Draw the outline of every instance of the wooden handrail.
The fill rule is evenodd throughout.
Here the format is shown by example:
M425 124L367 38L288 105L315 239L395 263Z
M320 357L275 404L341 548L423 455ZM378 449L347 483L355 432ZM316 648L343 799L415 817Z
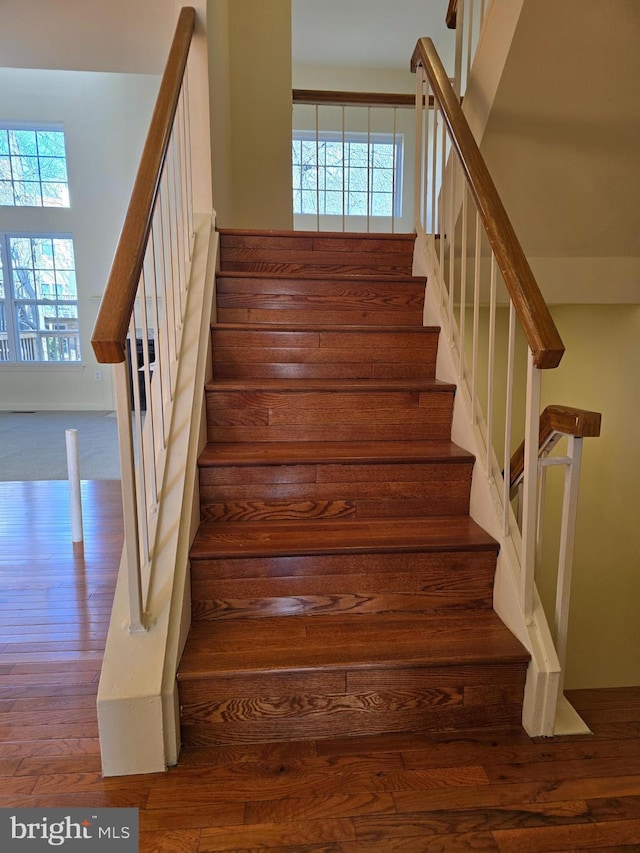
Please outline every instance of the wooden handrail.
M118 363L124 361L127 334L144 260L155 205L179 99L195 23L195 8L183 7L180 12L133 189L111 270L94 329L91 343L99 363Z
M450 29L456 29L457 25L458 0L449 0L449 3L445 18L446 26Z
M534 364L539 368L553 368L558 365L564 352L564 346L484 161L431 39L421 38L417 44L410 63L413 72L420 64L424 69L448 127L452 143L456 150L470 190L497 262L533 356Z
M540 416L539 439L539 452L543 451L555 432L578 437L599 437L601 427L601 413L558 405L549 405ZM522 442L513 455L511 460L510 471L510 488L513 489L521 478L524 471L524 442Z
M415 108L415 94L361 92L299 89L292 89L292 95L293 103L319 105L356 106Z

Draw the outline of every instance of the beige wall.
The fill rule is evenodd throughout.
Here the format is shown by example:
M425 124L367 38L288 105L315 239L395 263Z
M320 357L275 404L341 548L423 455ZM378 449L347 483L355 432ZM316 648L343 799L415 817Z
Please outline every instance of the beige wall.
M602 436L584 439L569 628L566 683L568 688L640 685L640 620L636 611L640 597L640 445L637 425L640 420L640 382L637 378L640 359L640 305L568 305L550 307L567 351L558 369L544 371L542 381L542 406L557 404L598 411L602 414ZM543 558L538 584L550 623L554 616L557 557L565 469L552 467L548 472ZM498 310L496 325L497 388L494 401L495 434L494 445L500 461L503 457L501 429L504 421L504 382L508 313L506 308ZM488 311L482 310L480 321L480 358L478 392L484 409L486 405L486 364ZM513 451L522 438L524 419L524 382L514 387L514 426ZM526 347L520 332L517 339L517 376L522 376L526 366ZM471 356L471 319L467 317L467 359ZM564 439L553 452L555 456L566 454L567 447Z
M640 42L640 13L636 0L524 0L523 6L482 140L482 152L547 300L561 305L570 302L586 304L640 302L640 195L637 190L640 185L640 115L636 105L640 74L637 49ZM465 108L475 100L473 90L465 98Z
M230 117L231 121L232 188L233 226L241 228L290 228L292 223L291 150L291 13L289 0L236 0L229 4Z
M284 229L292 227L291 146L291 19L290 0L208 0L214 209L219 225L226 227Z
M177 16L178 0L55 0L2 0L2 26L0 30L0 56L3 67L32 67L62 70L118 71L140 73L161 73Z

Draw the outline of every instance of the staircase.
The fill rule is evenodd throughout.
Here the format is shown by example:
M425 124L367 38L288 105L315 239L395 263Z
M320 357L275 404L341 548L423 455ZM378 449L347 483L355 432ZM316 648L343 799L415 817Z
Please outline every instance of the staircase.
M498 546L468 515L473 457L449 441L455 387L434 378L439 329L422 326L424 281L411 276L413 236L221 231L216 324L212 327L213 379L207 386L208 444L200 460L201 524L191 552L193 622L178 674L183 744L188 747L407 732L519 726L528 654L494 614L491 598Z

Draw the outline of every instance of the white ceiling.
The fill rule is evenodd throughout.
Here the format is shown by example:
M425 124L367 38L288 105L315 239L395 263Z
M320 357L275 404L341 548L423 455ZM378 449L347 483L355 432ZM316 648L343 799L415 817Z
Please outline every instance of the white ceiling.
M299 64L385 68L408 70L412 52L419 37L428 36L432 38L446 67L451 66L454 47L454 36L446 27L444 19L448 0L320 0L292 0L292 53L294 66Z

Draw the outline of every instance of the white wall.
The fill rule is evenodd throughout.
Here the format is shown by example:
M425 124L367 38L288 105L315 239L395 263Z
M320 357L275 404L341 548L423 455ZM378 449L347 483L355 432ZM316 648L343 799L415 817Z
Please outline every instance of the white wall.
M80 365L0 365L0 408L4 410L107 410L113 408L111 369L96 364L90 344L90 338L122 223L159 83L157 75L118 74L1 68L0 73L0 120L62 123L65 131L71 204L70 209L9 208L0 206L0 230L13 232L68 233L73 236L77 274L82 360Z

